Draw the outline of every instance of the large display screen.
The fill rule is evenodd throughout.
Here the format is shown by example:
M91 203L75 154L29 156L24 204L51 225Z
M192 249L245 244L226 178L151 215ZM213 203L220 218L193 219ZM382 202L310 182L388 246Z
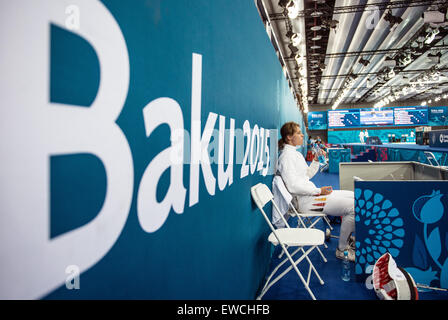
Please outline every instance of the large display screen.
M328 127L331 128L358 127L360 126L360 113L359 109L348 109L344 110L334 110L328 111Z
M386 108L381 110L369 109L360 109L360 126L387 126L394 125L394 113L393 108Z
M309 112L308 115L308 129L311 130L326 130L328 126L327 123L327 114L326 110L321 112Z
M395 125L428 125L428 106L411 106L409 107L398 107L394 108L394 119Z
M428 120L428 124L431 126L447 126L448 124L448 107L444 106L441 106L437 107L430 107L429 109Z

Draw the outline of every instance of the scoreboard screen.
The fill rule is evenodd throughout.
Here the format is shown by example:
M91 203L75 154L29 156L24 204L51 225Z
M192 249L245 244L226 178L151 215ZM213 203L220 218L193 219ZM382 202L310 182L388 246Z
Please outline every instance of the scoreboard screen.
M414 125L418 126L423 125L428 125L428 106L411 106L409 107L394 107L394 121L395 125L406 125L410 126Z
M359 109L348 109L344 110L328 110L328 128L337 128L356 127L360 127L360 113Z
M369 109L360 109L360 126L385 126L394 125L394 113L393 108L386 108L381 110Z

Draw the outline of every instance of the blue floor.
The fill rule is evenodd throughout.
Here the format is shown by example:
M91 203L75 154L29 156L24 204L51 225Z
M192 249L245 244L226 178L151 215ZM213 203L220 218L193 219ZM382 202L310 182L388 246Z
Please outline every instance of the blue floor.
M373 289L369 289L365 282L359 282L354 276L354 265L352 262L352 276L351 281L346 282L341 279L341 261L335 257L335 252L338 240L339 239L332 238L326 243L328 248L321 248L328 261L324 263L316 249L310 254L310 258L319 273L325 284L321 285L313 273L311 277L310 286L317 300L378 300L378 299ZM293 269L267 291L262 300L310 300L311 298L295 271ZM318 173L312 180L317 187L326 186L331 186L335 189L339 189L339 175L328 173ZM448 299L448 292L434 291L427 290L427 292L419 292L419 299L424 300L444 300ZM278 245L274 250L272 255L270 267L267 275L284 259L278 259L281 249ZM297 266L306 280L308 273L307 263L303 261ZM332 225L334 229L331 233L336 236L339 235L340 224L336 220ZM317 228L324 230L328 226L321 221L317 224ZM290 222L291 226L297 226L297 218L290 218ZM279 274L290 265L286 264L276 273Z

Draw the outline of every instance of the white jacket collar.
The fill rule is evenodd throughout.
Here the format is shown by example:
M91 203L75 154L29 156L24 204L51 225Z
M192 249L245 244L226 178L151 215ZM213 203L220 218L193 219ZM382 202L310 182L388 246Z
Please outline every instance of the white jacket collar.
M295 149L297 148L293 146L288 144L285 144L284 146L284 150L289 150L298 151Z

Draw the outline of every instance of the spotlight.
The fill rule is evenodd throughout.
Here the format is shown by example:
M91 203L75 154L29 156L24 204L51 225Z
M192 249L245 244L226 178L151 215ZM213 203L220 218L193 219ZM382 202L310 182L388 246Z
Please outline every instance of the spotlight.
M280 0L278 3L279 6L285 8L289 1L290 0Z
M430 44L435 38L435 37L439 32L438 28L432 29L433 28L428 28L428 32L426 38L424 42L426 44Z
M291 43L288 45L288 47L291 51L293 56L294 53L294 55L298 52L298 48L296 47Z
M400 57L399 61L402 66L406 66L410 64L412 61L411 54L407 53L408 54L405 54L401 57Z
M290 0L286 6L287 12L288 10L288 16L290 19L294 19L298 17L299 11L298 7L295 2L296 1Z
M299 47L300 45L300 43L302 39L302 35L300 34L293 34L291 37L292 44L296 47Z
M304 61L304 57L299 55L298 53L295 57L296 63L299 65L303 63Z
M395 77L396 74L395 73L393 68L391 68L387 75L390 79L394 77Z
M395 24L399 24L403 21L402 18L401 18L397 16L393 16L391 10L389 10L386 14L384 18L387 22L389 22L391 29Z
M365 66L367 66L370 62L369 61L362 58L359 59L361 60L357 61Z
M432 82L433 81L439 81L440 77L440 74L437 72L433 72L431 75Z
M328 21L328 26L331 28L335 29L338 25L339 21L337 20L332 20Z

